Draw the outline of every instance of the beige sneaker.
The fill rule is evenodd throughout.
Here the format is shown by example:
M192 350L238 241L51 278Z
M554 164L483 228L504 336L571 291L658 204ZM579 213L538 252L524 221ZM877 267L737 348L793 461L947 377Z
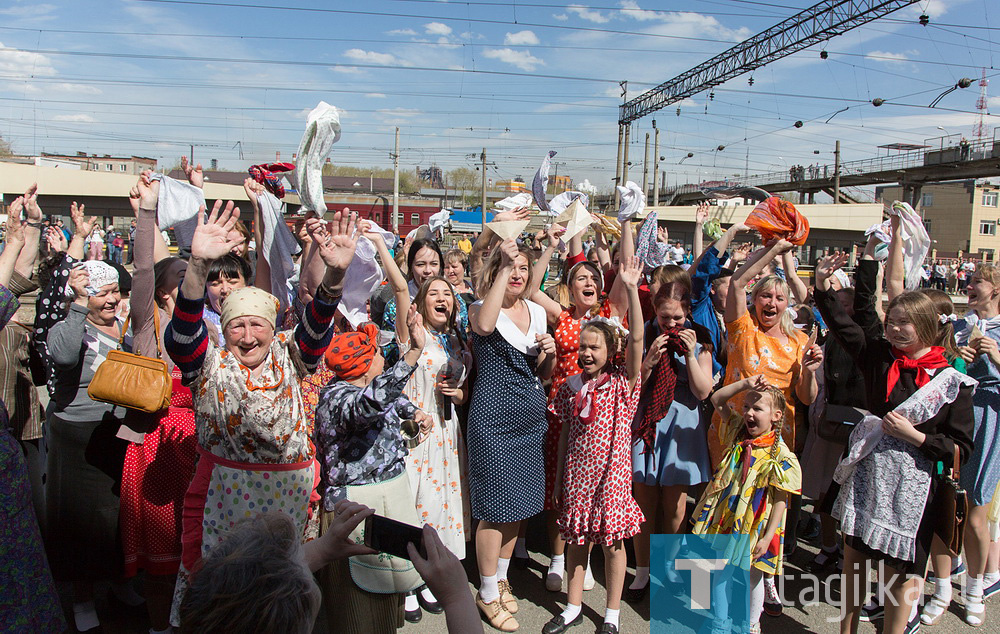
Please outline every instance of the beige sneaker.
M486 618L487 621L493 628L502 632L513 632L518 630L519 625L514 617L506 608L501 597L490 603L485 603L482 599L479 593L476 594L476 605Z
M500 593L500 598L508 612L515 615L518 611L518 606L517 601L512 591L510 583L508 579L500 579L498 582L498 586Z

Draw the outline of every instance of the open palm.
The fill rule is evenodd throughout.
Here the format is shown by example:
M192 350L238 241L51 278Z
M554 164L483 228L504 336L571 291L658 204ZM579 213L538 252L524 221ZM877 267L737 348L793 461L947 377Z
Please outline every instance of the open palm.
M232 232L238 219L239 211L230 200L222 210L222 201L216 201L212 211L207 220L205 218L205 206L200 206L198 213L198 222L191 242L191 253L193 257L205 260L213 260L223 257L242 242L242 235Z
M359 236L357 229L357 214L352 212L345 213L337 211L331 223L325 223L313 220L307 221L307 227L316 242L320 256L329 268L346 271L354 257Z

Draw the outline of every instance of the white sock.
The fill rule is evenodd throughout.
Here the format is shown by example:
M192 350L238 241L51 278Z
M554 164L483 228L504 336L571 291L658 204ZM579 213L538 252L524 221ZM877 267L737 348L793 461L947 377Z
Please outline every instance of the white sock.
M529 558L529 554L526 548L526 538L517 538L514 553L515 557L522 558Z
M508 571L510 563L510 558L499 558L497 566L497 577L500 581L508 578Z
M498 575L486 576L481 575L480 596L484 603L491 603L499 598Z
M619 625L619 609L614 609L606 608L604 622L612 624L617 628Z
M563 576L565 567L565 555L553 555L550 562L548 570L548 574L555 574L561 577Z
M953 569L954 569L962 565L963 561L962 555L961 554L954 558L953 557L952 568Z
M129 606L134 607L141 605L145 602L145 599L135 591L131 584L127 583L112 583L110 587L113 593L117 599Z
M920 601L918 600L913 602L909 615L908 619L908 623L912 621L917 615L920 608Z
M565 609L561 614L561 615L565 623L569 623L573 621L582 611L582 605L575 605L568 603Z
M983 577L979 576L969 576L967 579L965 593L967 597L976 599L981 601L983 596Z
M74 620L77 629L81 632L95 628L100 625L94 601L92 600L87 602L75 603L73 605Z
M636 567L635 577L632 583L629 587L629 589L638 590L644 588L649 582L650 571L649 567Z
M436 598L430 590L429 588L425 587L420 592L421 595L426 602L431 603L436 602Z
M404 610L412 612L420 609L419 603L416 594L406 594L404 601Z
M950 575L949 576L936 578L934 595L946 603L951 601L952 595L952 579Z
M987 572L984 577L984 586L988 587L1000 580L1000 571L996 571L991 573Z

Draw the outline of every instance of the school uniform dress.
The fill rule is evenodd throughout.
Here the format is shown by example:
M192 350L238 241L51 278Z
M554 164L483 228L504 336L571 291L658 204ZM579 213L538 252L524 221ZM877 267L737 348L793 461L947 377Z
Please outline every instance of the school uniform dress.
M1000 371L985 354L980 354L967 368L968 374L979 382L973 397L973 408L974 430L972 452L966 465L961 472L961 483L968 493L970 504L977 506L989 504L1000 481ZM1000 316L980 321L975 315L969 315L955 324L959 345L967 345L973 324L977 325L983 335L1000 342Z

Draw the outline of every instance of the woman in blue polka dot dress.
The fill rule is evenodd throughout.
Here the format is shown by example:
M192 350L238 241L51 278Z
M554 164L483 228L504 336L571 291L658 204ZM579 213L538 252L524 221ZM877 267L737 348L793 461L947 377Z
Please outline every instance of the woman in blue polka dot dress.
M543 511L545 494L544 441L546 430L546 396L541 381L551 375L556 359L556 342L546 331L546 315L542 307L526 299L534 288L531 273L532 258L527 250L519 248L513 240L504 240L485 264L477 285L479 296L485 298L469 307L472 349L478 363L478 375L473 388L467 433L469 485L473 518L480 520L476 535L476 549L481 581L477 604L493 628L508 632L516 630L518 625L512 614L517 611L517 604L507 580L507 570L517 537L519 522Z

